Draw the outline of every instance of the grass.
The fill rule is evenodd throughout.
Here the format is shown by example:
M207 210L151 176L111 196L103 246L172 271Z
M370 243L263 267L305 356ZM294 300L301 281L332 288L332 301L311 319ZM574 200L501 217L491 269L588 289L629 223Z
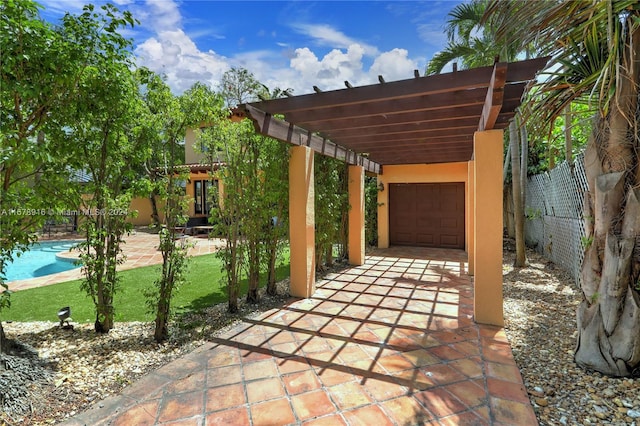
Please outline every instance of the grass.
M58 321L57 312L60 308L67 306L71 307L73 321L78 323L95 322L95 310L92 300L80 287L81 280L76 280L58 284L14 292L11 297L12 308L2 310L2 321ZM180 287L171 303L176 314L198 311L215 304L227 302L226 288L222 283L221 261L213 254L191 257L186 277L186 283ZM114 303L116 322L144 321L152 321L155 317L148 312L143 290L149 288L160 275L161 265L153 265L119 272L120 278L120 290L116 293ZM277 269L277 279L279 280L289 276L289 264L288 253L286 253L285 263ZM241 284L241 293L246 295L247 281L243 280Z

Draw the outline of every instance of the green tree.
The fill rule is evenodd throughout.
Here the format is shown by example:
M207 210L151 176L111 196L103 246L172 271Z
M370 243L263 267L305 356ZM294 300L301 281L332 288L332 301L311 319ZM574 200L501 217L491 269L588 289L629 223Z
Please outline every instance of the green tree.
M266 221L263 226L263 245L265 254L264 261L267 274L267 294L276 295L276 267L286 245L285 239L288 233L288 197L289 189L288 173L289 145L274 139L266 137L260 137L260 143L262 183L262 190L263 198L262 203Z
M611 376L628 376L637 372L640 365L640 307L639 301L640 273L640 175L639 171L640 136L638 122L640 111L638 100L640 81L640 8L636 0L614 1L595 2L547 1L534 2L494 1L486 11L499 26L497 34L504 40L519 45L536 43L541 53L551 55L550 76L540 81L530 108L531 119L551 123L572 101L588 101L595 112L594 123L585 154L585 166L589 187L584 206L585 227L588 241L582 271L581 289L583 297L577 315L579 332L575 360L579 365Z
M258 100L259 96L265 94L265 86L258 82L250 71L244 68L237 68L233 67L223 74L220 85L220 92L226 104L229 108L233 108L244 103Z
M154 130L145 133L151 138L150 143L154 151L162 152L162 161L152 171L155 177L150 197L157 195L164 200L163 208L164 226L159 233L159 246L163 260L160 278L154 282L154 286L145 293L155 317L154 339L158 342L166 340L169 334L168 326L171 312L171 301L180 284L184 283L184 275L187 265L188 246L183 239L179 238L178 229L187 222L187 202L183 185L188 178L188 170L181 170L179 165L183 163L183 154L184 148L181 143L188 127L192 127L211 120L221 108L221 99L205 85L197 83L180 96L175 96L160 76L154 74L147 76L144 94L144 98L149 114L144 123Z
M275 294L275 268L277 259L282 250L282 237L286 229L286 223L283 219L286 213L286 199L283 194L287 187L286 180L287 172L282 163L288 158L281 155L288 153L279 142L256 134L249 119L236 123L224 118L211 127L203 130L200 139L211 150L221 151L226 162L217 175L224 184L224 196L221 197L220 208L216 210L216 222L219 230L227 242L225 249L218 252L224 261L226 285L229 291L229 310L233 312L237 311L237 299L239 295L239 283L245 272L248 279L247 302L256 303L259 299L258 290L260 283L260 273L266 269L268 273L267 291L271 294Z
M286 230L288 174L288 147L272 139L257 135L249 120L233 123L227 116L202 131L199 138L208 153L220 153L225 165L216 174L224 184L224 194L220 199L220 208L216 210L214 221L227 242L225 249L219 252L225 266L225 279L229 294L229 311L234 312L238 310L239 282L245 272L248 279L247 302L258 303L259 296L260 274L267 270L267 292L275 295L276 263L282 252L282 243ZM279 96L285 92L277 88L272 91L257 81L251 72L244 69L231 68L223 77L221 93L228 106L234 107L239 104L254 100Z
M377 230L378 226L377 219L378 221L378 195L379 189L376 177L365 176L365 236L367 244L372 247L377 247L378 243L378 234Z
M513 49L511 44L499 43L496 39L493 24L489 21L482 21L489 0L473 0L467 3L461 3L457 5L449 12L445 30L447 37L447 44L444 49L436 53L428 63L426 72L428 75L441 73L446 65L453 61L460 61L460 69L467 69L490 65L494 63L496 56L506 60L512 60L520 53Z
M338 257L346 257L348 240L347 225L349 206L347 187L348 183L347 176L347 164L327 156L316 155L314 160L315 198L316 238L315 236L316 269L322 269L324 264L331 265L333 261L333 248L336 243L340 243L340 252Z
M240 296L240 283L246 262L247 247L244 243L244 237L242 229L244 219L246 214L255 214L255 211L248 212L244 209L245 201L242 197L246 194L245 184L248 177L244 168L246 149L240 141L252 137L252 130L247 120L236 124L226 117L221 117L213 122L211 126L201 130L198 139L207 150L221 152L225 160L225 166L216 174L224 184L224 196L219 198L220 207L212 212L212 222L216 224L216 232L225 237L225 247L217 252L217 256L222 260L225 284L228 296L228 311L234 313L238 311L238 300Z
M58 210L78 207L77 199L71 202L68 165L74 163L78 151L58 135L68 124L68 110L76 105L85 74L90 73L91 59L97 52L107 50L108 36L98 37L93 16L88 9L78 16L66 14L59 25L49 24L40 18L40 7L34 2L27 0L10 0L0 3L0 44L2 51L0 90L0 209L0 226L0 285L7 290L1 271L16 251L25 250L36 238L35 231L40 229L50 214L55 216ZM125 22L121 19L112 15L101 21L107 33ZM0 293L0 309L9 305L9 290ZM5 350L4 336L0 322L0 350ZM133 22L129 15L125 15L125 20Z
M90 181L78 189L77 197L82 200L82 208L86 213L82 219L81 225L86 234L86 239L81 245L81 256L85 278L82 287L93 300L96 310L95 332L107 333L113 326L114 318L113 298L119 282L115 267L124 261L121 246L124 234L131 228L127 220L130 202L136 188L137 177L135 171L144 161L147 154L143 139L139 138L137 119L144 107L139 96L138 85L132 70L130 42L117 33L122 27L135 24L132 16L126 12L121 14L113 5L106 5L98 12L89 4L73 27L75 42L87 44L94 53L87 57L87 66L79 81L79 93L74 103L67 108L65 119L67 124L56 137L74 149L76 153L75 161L69 165L89 173Z

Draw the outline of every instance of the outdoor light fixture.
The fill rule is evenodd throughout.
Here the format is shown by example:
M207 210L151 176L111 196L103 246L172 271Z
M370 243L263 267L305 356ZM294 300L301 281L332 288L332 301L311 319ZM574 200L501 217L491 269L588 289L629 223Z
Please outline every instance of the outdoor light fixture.
M67 328L74 329L72 328L74 327L69 324L69 319L71 315L71 311L70 307L67 306L60 309L57 313L57 315L60 321L60 327L63 328ZM66 326L63 324L66 323Z
M384 187L384 183L382 182L381 181L378 185L378 190L381 192L383 192L385 188Z

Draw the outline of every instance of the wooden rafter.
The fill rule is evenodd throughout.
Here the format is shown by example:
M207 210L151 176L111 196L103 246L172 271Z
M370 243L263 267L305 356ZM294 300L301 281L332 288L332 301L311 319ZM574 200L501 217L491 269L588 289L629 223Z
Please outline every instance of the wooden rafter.
M506 81L507 69L508 63L495 63L487 93L478 125L478 131L484 131L493 129L503 104L504 94L504 89Z
M378 84L356 87L345 81L345 89L331 90L248 104L275 126L272 115L282 114L285 120L280 122L278 139L297 144L306 137L318 152L326 151L327 142L334 146L335 156L341 159L353 158L358 153L368 153L361 158L375 164L374 169L387 164L410 164L453 161L469 161L473 151L473 133L479 130L505 129L520 103L526 86L546 63L548 57L507 64L498 62L493 66L423 77L416 73L406 80L396 81L379 80Z
M323 155L338 159L350 164L363 166L366 171L377 174L381 173L381 165L356 153L312 133L304 129L273 117L269 114L250 105L244 105L244 109L253 122L255 127L258 132L267 136L295 145L304 145Z

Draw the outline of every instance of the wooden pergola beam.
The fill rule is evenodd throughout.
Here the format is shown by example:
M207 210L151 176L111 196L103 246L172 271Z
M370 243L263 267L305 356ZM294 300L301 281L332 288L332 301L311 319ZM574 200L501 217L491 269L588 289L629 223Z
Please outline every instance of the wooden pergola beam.
M487 87L487 82L491 77L494 67L489 66L474 69L410 79L358 87L351 89L342 89L303 95L290 98L273 99L265 102L264 106L258 102L252 105L267 112L286 114L294 110L308 110L318 111L324 108L334 109L338 107L370 102L378 103L382 101L472 89L482 87ZM510 63L508 81L509 83L516 82L529 81L542 66L547 62L548 58L539 58L521 62Z
M494 66L481 115L478 125L478 131L484 131L493 129L502 108L504 97L504 93L508 64L503 62L504 63L496 63Z
M362 166L364 170L371 173L379 174L383 171L381 165L341 146L337 145L331 141L316 135L307 130L273 117L269 114L259 109L247 104L242 106L253 123L257 131L262 134L294 145L306 146L323 155L343 161L349 164Z

